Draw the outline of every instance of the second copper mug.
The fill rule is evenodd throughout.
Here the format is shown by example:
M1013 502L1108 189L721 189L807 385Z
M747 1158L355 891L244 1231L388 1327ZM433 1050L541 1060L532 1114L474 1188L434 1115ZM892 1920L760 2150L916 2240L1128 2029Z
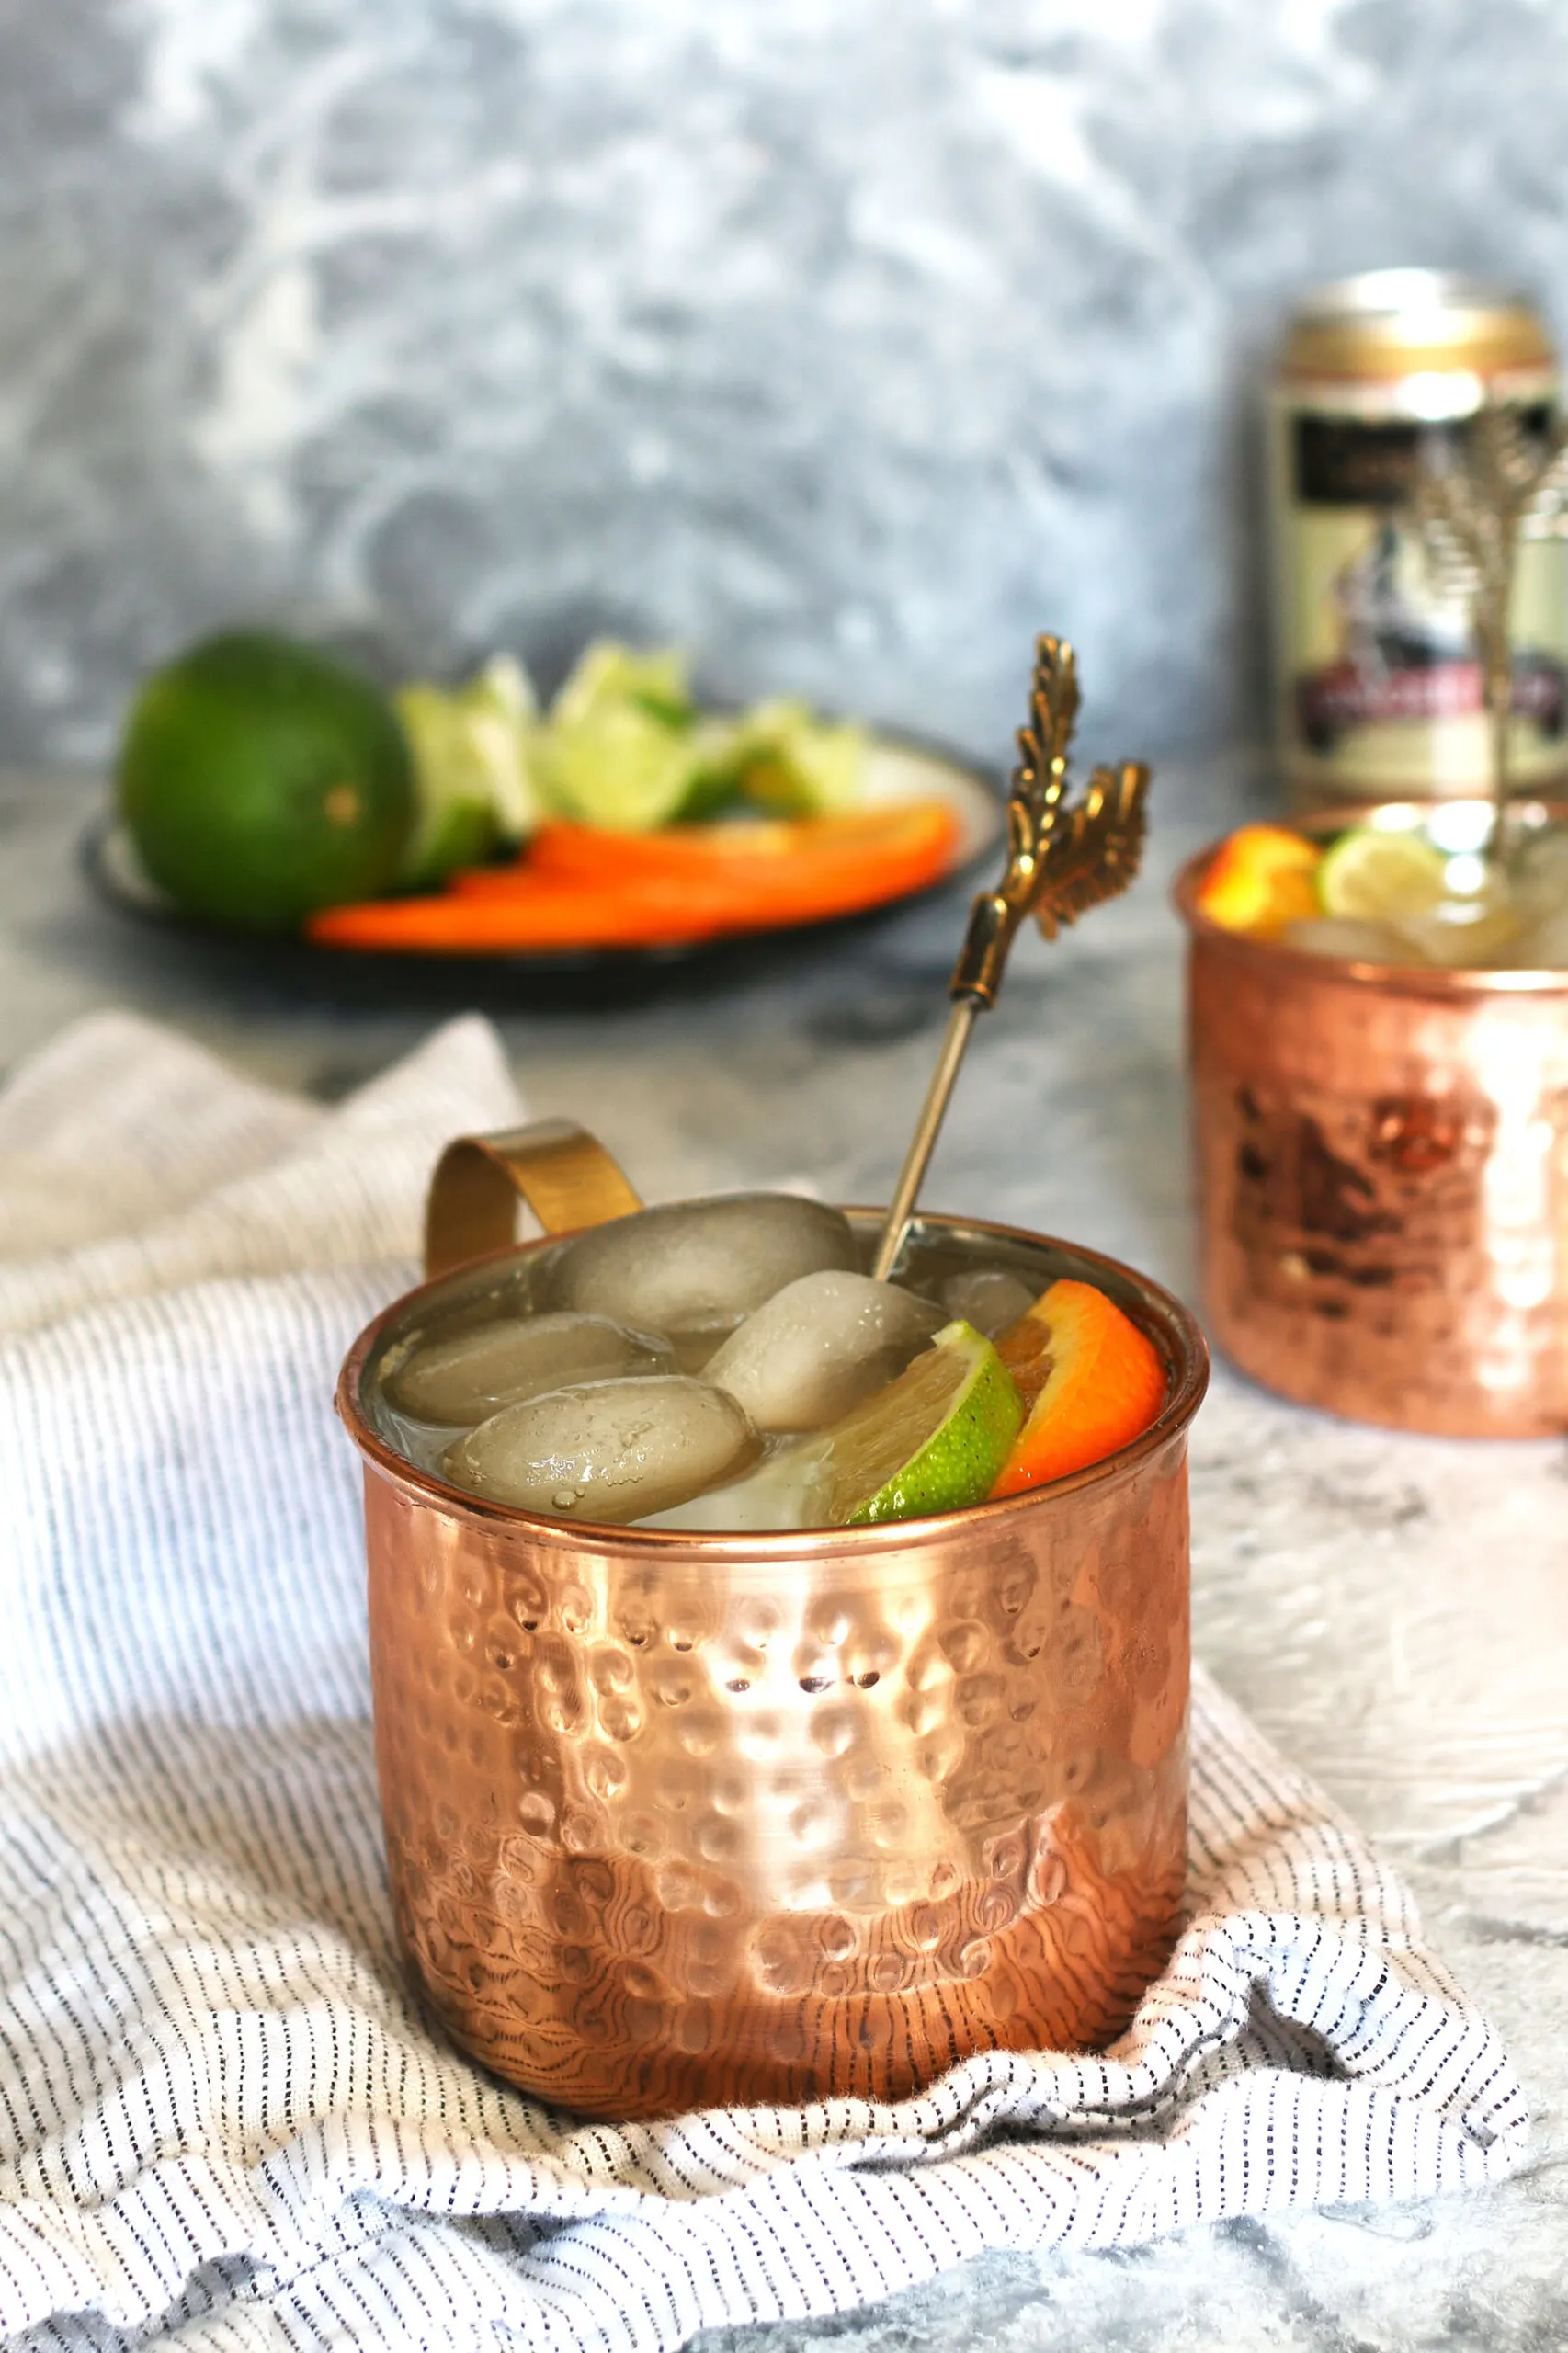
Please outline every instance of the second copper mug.
M376 1407L377 1369L391 1346L504 1286L525 1307L538 1243L443 1273L388 1310L358 1341L342 1372L338 1407L364 1458L376 1740L392 1899L410 1966L452 2039L498 2074L568 2109L623 2118L718 2103L904 2095L976 2051L1102 2045L1122 2029L1176 1936L1185 1888L1188 1647L1187 1431L1208 1377L1202 1337L1176 1301L1117 1263L1018 1229L924 1217L914 1229L914 1260L965 1251L1044 1286L1064 1273L1101 1285L1147 1332L1169 1370L1169 1399L1157 1422L1120 1453L1066 1480L955 1515L876 1527L726 1536L573 1523L488 1503L414 1465L389 1441ZM625 1211L636 1196L593 1140L558 1126L551 1136L468 1141L448 1156L431 1222L438 1263L503 1239L513 1213L505 1175L518 1177L549 1231ZM869 1258L879 1219L849 1211Z
M1333 960L1226 930L1199 913L1196 899L1216 844L1183 869L1174 895L1188 927L1188 1034L1205 1328L1242 1370L1288 1398L1360 1420L1435 1434L1520 1438L1568 1429L1568 972L1381 967Z

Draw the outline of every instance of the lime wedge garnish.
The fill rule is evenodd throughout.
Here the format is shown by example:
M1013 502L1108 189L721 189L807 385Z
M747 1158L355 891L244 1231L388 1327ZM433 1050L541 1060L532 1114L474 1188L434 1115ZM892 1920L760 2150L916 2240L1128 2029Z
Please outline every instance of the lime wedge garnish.
M898 1379L847 1415L828 1432L822 1475L823 1519L829 1525L859 1525L908 1518L962 1508L984 1500L1007 1457L1024 1417L1023 1402L994 1347L968 1323L959 1320L946 1325Z
M1395 921L1426 913L1445 898L1446 858L1415 831L1394 831L1368 826L1349 830L1327 849L1317 872L1318 892L1324 912L1333 916Z

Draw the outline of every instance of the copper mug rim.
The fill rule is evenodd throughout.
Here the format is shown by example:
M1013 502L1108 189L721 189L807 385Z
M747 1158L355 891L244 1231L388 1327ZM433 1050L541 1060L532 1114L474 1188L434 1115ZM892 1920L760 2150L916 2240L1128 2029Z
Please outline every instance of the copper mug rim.
M1369 986L1415 997L1460 1002L1477 997L1568 995L1568 971L1540 967L1506 969L1389 965L1369 960L1331 958L1271 938L1263 938L1222 926L1199 909L1196 894L1209 868L1231 836L1225 834L1206 845L1183 862L1170 886L1170 902L1191 933L1202 936L1246 961L1314 973L1321 981L1352 987ZM1365 821L1374 809L1421 804L1392 801L1348 805L1344 810L1321 811L1290 821L1295 830L1309 833L1326 832ZM1568 803L1530 803L1555 822L1568 822Z
M1162 1285L1106 1253L1034 1231L983 1219L922 1211L914 1222L916 1230L950 1229L1062 1252L1086 1268L1104 1270L1131 1287L1166 1340L1173 1384L1159 1415L1129 1444L1074 1472L1009 1495L949 1512L869 1526L729 1532L645 1528L541 1514L486 1499L424 1470L401 1454L372 1428L360 1404L360 1384L366 1363L388 1324L459 1272L526 1256L564 1237L554 1233L491 1252L420 1282L389 1303L356 1337L340 1370L335 1408L362 1456L381 1472L441 1508L528 1531L533 1541L572 1551L584 1541L626 1543L653 1552L698 1549L720 1562L781 1561L828 1549L871 1554L938 1535L957 1520L999 1525L1050 1500L1069 1496L1132 1468L1187 1431L1208 1389L1210 1358L1201 1328L1189 1310ZM881 1221L883 1210L856 1205L844 1209L848 1217Z

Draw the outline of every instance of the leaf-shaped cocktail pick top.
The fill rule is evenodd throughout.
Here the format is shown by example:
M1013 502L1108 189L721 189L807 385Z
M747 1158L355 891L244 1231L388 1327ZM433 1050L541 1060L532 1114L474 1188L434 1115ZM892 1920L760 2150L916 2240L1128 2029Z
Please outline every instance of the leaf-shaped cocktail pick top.
M978 1013L994 1005L1017 930L1032 915L1049 940L1081 914L1125 891L1137 871L1144 836L1148 767L1131 761L1114 770L1096 767L1080 801L1066 799L1069 756L1078 701L1075 658L1071 644L1050 635L1037 640L1028 724L1017 733L1018 757L1007 806L1007 862L998 888L974 900L964 943L949 985L953 1004L933 1078L909 1147L879 1244L872 1273L884 1280L896 1260Z
M1490 724L1494 845L1500 847L1508 797L1508 728L1513 699L1513 662L1509 623L1519 538L1536 533L1562 535L1568 502L1568 426L1558 420L1545 434L1527 433L1518 411L1489 400L1475 415L1461 450L1434 435L1424 442L1409 506L1410 520L1430 577L1440 593L1464 605L1482 668L1483 698Z

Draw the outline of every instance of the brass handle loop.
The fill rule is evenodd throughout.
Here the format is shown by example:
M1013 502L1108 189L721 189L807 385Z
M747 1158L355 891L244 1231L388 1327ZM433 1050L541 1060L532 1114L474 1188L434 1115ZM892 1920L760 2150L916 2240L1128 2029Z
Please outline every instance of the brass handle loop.
M425 1244L425 1273L431 1278L515 1242L517 1199L525 1199L548 1234L585 1228L636 1211L643 1205L616 1161L592 1135L571 1120L553 1119L514 1129L457 1139L444 1149L433 1173L427 1196Z

